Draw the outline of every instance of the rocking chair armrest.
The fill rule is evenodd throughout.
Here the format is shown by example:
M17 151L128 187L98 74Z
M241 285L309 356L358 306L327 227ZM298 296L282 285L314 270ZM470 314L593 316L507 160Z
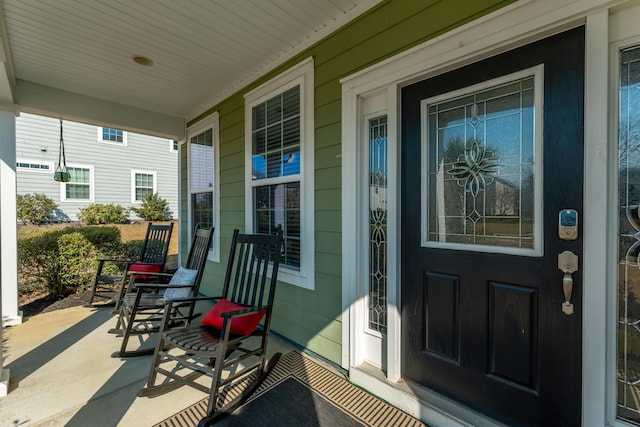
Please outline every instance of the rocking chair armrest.
M138 289L151 289L156 290L173 288L192 287L194 286L192 285L178 284L168 284L146 283L134 283L134 287Z
M259 307L248 307L241 309L233 311L224 312L220 314L221 317L226 318L236 318L258 313L268 308L270 306L267 305Z
M197 301L217 300L224 297L220 296L201 296L199 297L194 297L176 298L164 299L165 303L165 308L172 305L172 303L179 303Z

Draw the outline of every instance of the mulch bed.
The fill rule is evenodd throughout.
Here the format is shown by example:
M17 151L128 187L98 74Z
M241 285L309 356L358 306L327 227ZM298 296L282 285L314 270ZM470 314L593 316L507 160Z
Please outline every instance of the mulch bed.
M29 298L24 298L24 303L21 302L20 309L23 313L23 318L27 318L42 313L88 304L91 292L88 290L81 293L75 293L64 296L52 296L47 294L37 295L33 295ZM105 299L100 298L97 302L101 302Z

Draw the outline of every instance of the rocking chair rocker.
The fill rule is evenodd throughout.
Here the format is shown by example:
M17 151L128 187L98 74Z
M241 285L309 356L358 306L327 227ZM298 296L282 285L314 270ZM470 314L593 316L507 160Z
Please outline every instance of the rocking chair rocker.
M140 391L139 396L149 396L164 393L186 384L209 394L207 417L202 420L198 426L207 426L234 410L251 395L268 374L279 355L273 356L272 363L266 364L266 351L280 256L283 242L282 232L279 228L275 235L250 235L234 232L222 293L217 297L205 297L189 299L189 301L214 299L218 301L205 317L202 325L185 328L170 328L173 303L187 301L180 299L166 301L163 320L146 387ZM203 375L210 377L212 382L210 387L194 380ZM242 388L234 399L227 398L228 390ZM158 373L167 378L158 384L157 380ZM193 372L183 375L185 369ZM228 373L223 379L222 372ZM257 326L262 320L262 327Z

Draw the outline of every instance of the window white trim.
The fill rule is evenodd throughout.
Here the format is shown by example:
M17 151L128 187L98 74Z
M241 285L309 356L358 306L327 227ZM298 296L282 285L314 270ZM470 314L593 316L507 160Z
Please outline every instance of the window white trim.
M253 232L253 184L251 167L252 163L252 107L265 101L295 86L300 84L300 130L301 134L300 149L301 154L300 175L301 243L301 251L300 270L296 271L281 265L279 271L278 276L281 281L307 289L314 290L315 262L314 218L315 214L314 205L314 100L314 62L312 56L244 95L245 99L245 228L248 233ZM291 181L291 177L287 177L287 181Z
M170 139L169 142L169 152L172 153L179 153L180 145L180 141Z
M215 229L212 239L212 246L208 255L208 260L216 262L220 262L220 170L219 161L220 157L219 148L219 111L213 113L187 129L186 145L187 159L187 169L186 167L187 178L188 231L189 241L192 237L192 229L196 225L192 223L191 181L191 155L189 147L191 138L211 128L213 141L213 193L213 225ZM197 189L193 191L201 190L205 189ZM179 146L183 145L179 143Z
M72 168L77 168L88 169L90 173L90 184L89 182L90 190L90 199L67 199L66 194L66 185L69 183L60 182L60 198L61 202L73 203L82 202L94 202L95 198L94 197L95 186L94 167L93 165L75 164L67 164L67 167Z
M123 141L122 142L118 142L110 140L107 140L103 139L103 129L107 128L108 129L122 130L116 128L108 127L104 126L106 127L97 127L97 134L98 142L117 146L127 146L128 144L128 132L123 130L122 131L123 137Z
M16 164L17 171L21 171L37 173L47 173L52 174L54 171L54 166L53 162L41 161L37 160L21 159L17 159ZM20 164L39 165L47 166L49 169L25 167L19 165Z
M139 170L131 170L131 203L137 204L141 204L143 200L136 200L136 174L140 174L151 175L153 176L153 194L157 193L157 171Z

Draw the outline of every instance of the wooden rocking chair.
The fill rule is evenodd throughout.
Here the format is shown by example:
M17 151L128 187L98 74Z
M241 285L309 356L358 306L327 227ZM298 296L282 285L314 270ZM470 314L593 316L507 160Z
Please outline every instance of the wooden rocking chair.
M139 258L134 260L104 259L99 259L97 271L91 290L91 294L88 305L93 305L98 307L115 305L117 313L124 291L126 282L130 271L145 272L161 272L164 268L166 260L173 227L173 223L166 225L162 225L154 224L150 222L147 229ZM124 270L122 274L111 274L105 273L109 266L114 266ZM113 285L120 282L120 290L116 298L112 297ZM94 298L103 298L111 300L103 304L94 305ZM139 281L143 280L144 276L140 276ZM109 291L109 295L104 294Z
M148 280L142 283L137 283L137 276L141 273L132 273L118 314L118 319L115 328L108 331L123 336L120 351L114 352L111 357L129 357L147 355L154 353L154 347L142 348L135 350L127 350L127 346L132 335L150 334L158 331L160 322L163 317L165 302L172 298L197 297L207 258L214 228L204 228L198 227L194 233L191 246L185 267L180 267L173 275L164 273L143 273L151 278L155 277L163 283L152 283ZM193 318L200 315L194 313L195 301L186 300L170 304L170 308L173 326L187 326Z
M163 321L147 384L140 392L139 396L149 396L164 393L186 384L209 394L207 416L198 425L206 426L235 409L251 395L273 367L273 363L266 365L266 351L280 256L283 241L282 232L279 228L275 235L250 235L234 232L222 293L219 297L203 297L189 300L214 299L218 301L205 317L202 325L185 328L171 328L173 305L177 300L166 302ZM210 377L212 382L210 387L194 380L203 375ZM166 380L157 385L157 374L165 376ZM238 394L234 399L228 399L227 394ZM185 370L193 371L185 375L180 375ZM272 362L280 356L274 355ZM228 374L223 378L223 370ZM262 320L262 327L257 326ZM227 392L235 387L235 391Z

